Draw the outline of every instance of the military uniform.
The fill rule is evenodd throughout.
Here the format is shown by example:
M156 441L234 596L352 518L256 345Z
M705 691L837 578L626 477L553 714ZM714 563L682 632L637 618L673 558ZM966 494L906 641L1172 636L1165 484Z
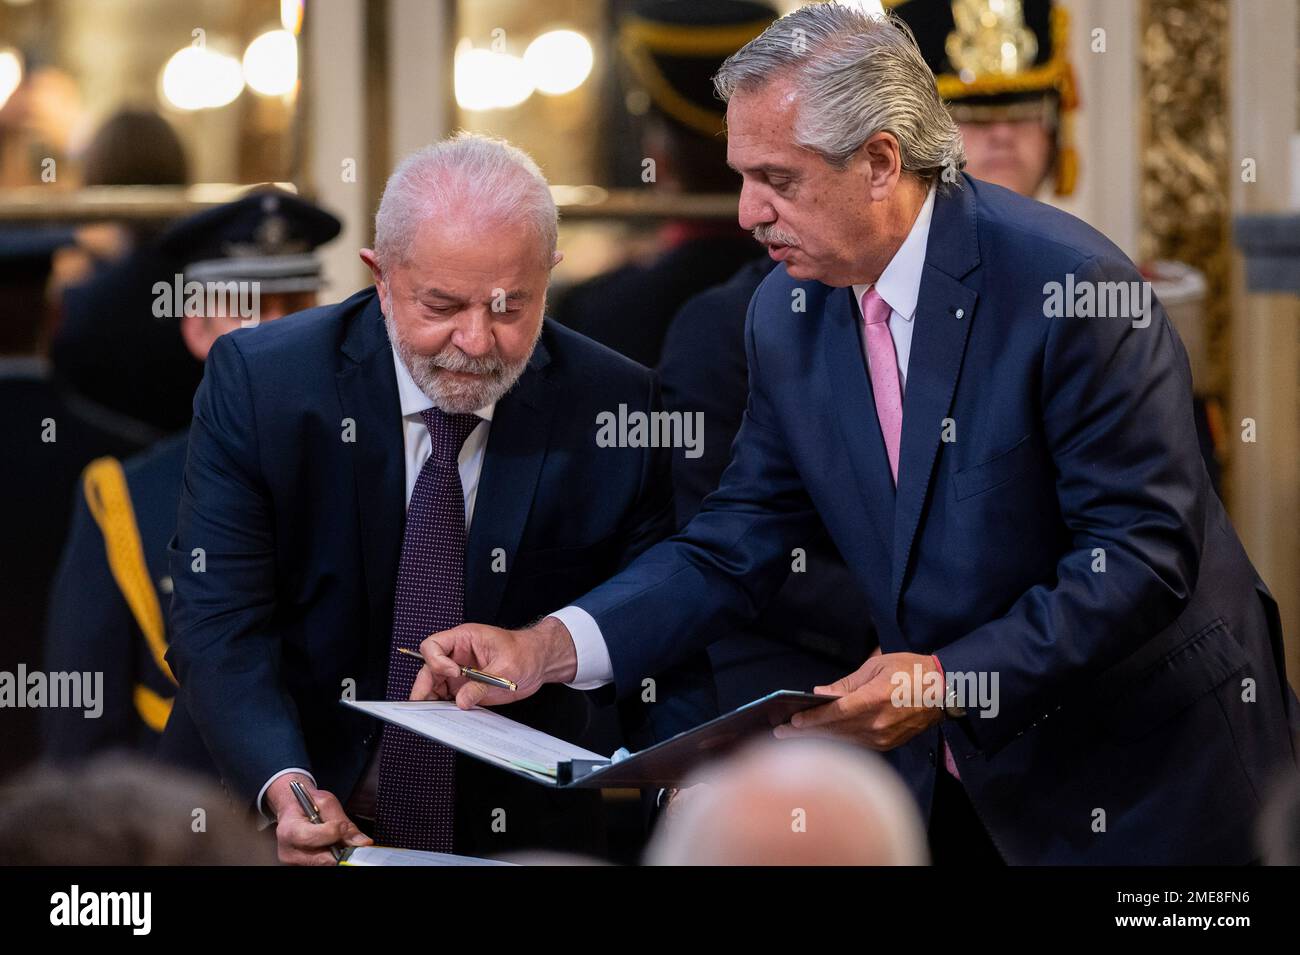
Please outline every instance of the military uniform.
M107 455L87 465L77 491L71 531L55 579L46 634L46 669L103 672L104 713L98 720L85 720L80 711L47 709L42 722L42 752L55 759L79 759L107 749L122 748L152 756L171 712L177 683L165 659L169 641L167 614L171 591L166 552L174 531L188 442L188 427L124 462ZM329 213L286 193L260 189L241 200L203 212L177 223L159 240L168 257L183 263L186 281L257 282L262 295L313 292L320 286L320 262L312 250L337 235L342 225ZM168 758L200 771L211 766L197 737L188 747L172 747Z
M1079 163L1073 136L1073 115L1079 104L1074 69L1068 57L1069 12L1049 0L1033 0L993 5L987 0L886 0L884 7L908 24L926 61L935 75L938 92L959 124L1037 119L1051 129L1054 149L1052 174L1055 195L1071 196L1077 183Z
M44 752L56 758L81 757L121 745L141 754L151 754L170 713L176 682L164 659L167 637L164 609L172 591L166 560L167 545L174 531L189 430L163 440L124 465L111 456L98 459L84 470L68 540L52 591L45 660L48 669L103 671L105 684L104 714L97 720L85 720L79 711L48 710L44 720Z

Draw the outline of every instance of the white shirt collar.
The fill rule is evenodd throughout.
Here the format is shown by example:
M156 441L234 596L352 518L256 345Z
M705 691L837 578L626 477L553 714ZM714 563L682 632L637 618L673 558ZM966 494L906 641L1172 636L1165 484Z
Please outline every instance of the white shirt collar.
M395 348L390 348L393 357L402 416L406 417L434 407L433 401L416 385L408 369ZM490 422L493 418L495 402L473 412L479 417Z
M911 321L915 314L928 244L928 238L936 192L935 186L931 185L927 196L905 240L884 270L875 285L880 295L893 311L907 321ZM853 286L855 298L860 303L863 294L873 286L869 283Z

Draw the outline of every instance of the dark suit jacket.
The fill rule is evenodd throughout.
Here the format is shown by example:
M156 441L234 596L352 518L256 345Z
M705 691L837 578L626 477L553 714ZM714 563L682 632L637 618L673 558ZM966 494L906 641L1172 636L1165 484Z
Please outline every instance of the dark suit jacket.
M1126 318L1046 318L1047 282L1138 281L1137 270L1113 244L1074 217L965 176L958 187L936 199L919 296L904 406L898 490L891 480L859 339L859 319L850 289L794 280L780 267L765 280L751 303L746 335L750 388L748 409L720 487L680 536L647 552L633 567L577 602L595 617L609 646L618 687L704 643L719 624L747 617L786 577L789 551L822 519L867 598L883 650L937 654L947 671L996 677L996 713L943 722L942 733L956 754L965 788L1004 856L1011 862L1245 862L1255 855L1250 829L1273 776L1295 777L1296 699L1285 682L1276 607L1241 547L1198 455L1187 356L1158 302L1145 329ZM935 727L897 751L898 763L928 814L942 730ZM790 308L796 288L806 293L806 315Z
M370 288L341 303L222 337L211 351L198 395L171 558L173 642L168 658L180 682L177 705L164 737L164 757L173 738L182 750L197 728L228 785L250 803L271 774L294 765L311 770L321 786L347 801L378 738L378 724L338 702L350 688L358 699L383 699L405 507L405 481L400 408L392 356L375 292ZM522 628L594 586L671 529L671 492L666 449L596 447L596 414L619 406L650 411L659 404L652 373L567 329L547 323L525 374L495 408L466 553L466 619ZM484 853L532 845L580 849L598 848L597 796L557 792L463 759L457 768L457 850ZM625 726L635 745L680 731L711 715L711 685L696 672L661 675L656 702L644 707ZM592 710L586 694L557 685L500 711L570 741L583 741ZM506 833L491 832L492 811L506 809ZM506 555L506 573L490 569L497 547ZM355 441L343 440L347 425L354 425ZM199 548L207 567L196 571Z
M727 279L742 263L753 259L763 251L751 238L737 230L735 234L715 235L688 240L669 249L648 264L628 264L574 286L558 296L552 312L557 321L648 367L656 366L669 324L678 308L693 295Z

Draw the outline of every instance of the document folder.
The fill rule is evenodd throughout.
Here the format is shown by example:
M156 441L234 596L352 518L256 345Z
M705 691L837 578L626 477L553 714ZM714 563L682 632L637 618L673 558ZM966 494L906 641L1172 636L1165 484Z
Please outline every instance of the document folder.
M451 747L463 753L539 783L556 788L639 788L676 786L702 762L725 754L752 737L766 733L798 712L833 701L836 697L785 690L779 690L637 753L607 757L576 746L484 708L460 711L452 701L414 702L342 701L347 705Z

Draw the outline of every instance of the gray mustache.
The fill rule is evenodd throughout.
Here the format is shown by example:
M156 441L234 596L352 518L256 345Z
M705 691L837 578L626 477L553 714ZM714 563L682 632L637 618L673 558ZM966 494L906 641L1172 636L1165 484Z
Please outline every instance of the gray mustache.
M428 359L429 366L457 372L486 375L496 375L505 370L505 364L501 359L491 357L473 358L457 351L448 351Z
M767 245L773 243L796 247L798 243L794 238L779 231L770 226L760 225L753 230L754 238L761 244Z

